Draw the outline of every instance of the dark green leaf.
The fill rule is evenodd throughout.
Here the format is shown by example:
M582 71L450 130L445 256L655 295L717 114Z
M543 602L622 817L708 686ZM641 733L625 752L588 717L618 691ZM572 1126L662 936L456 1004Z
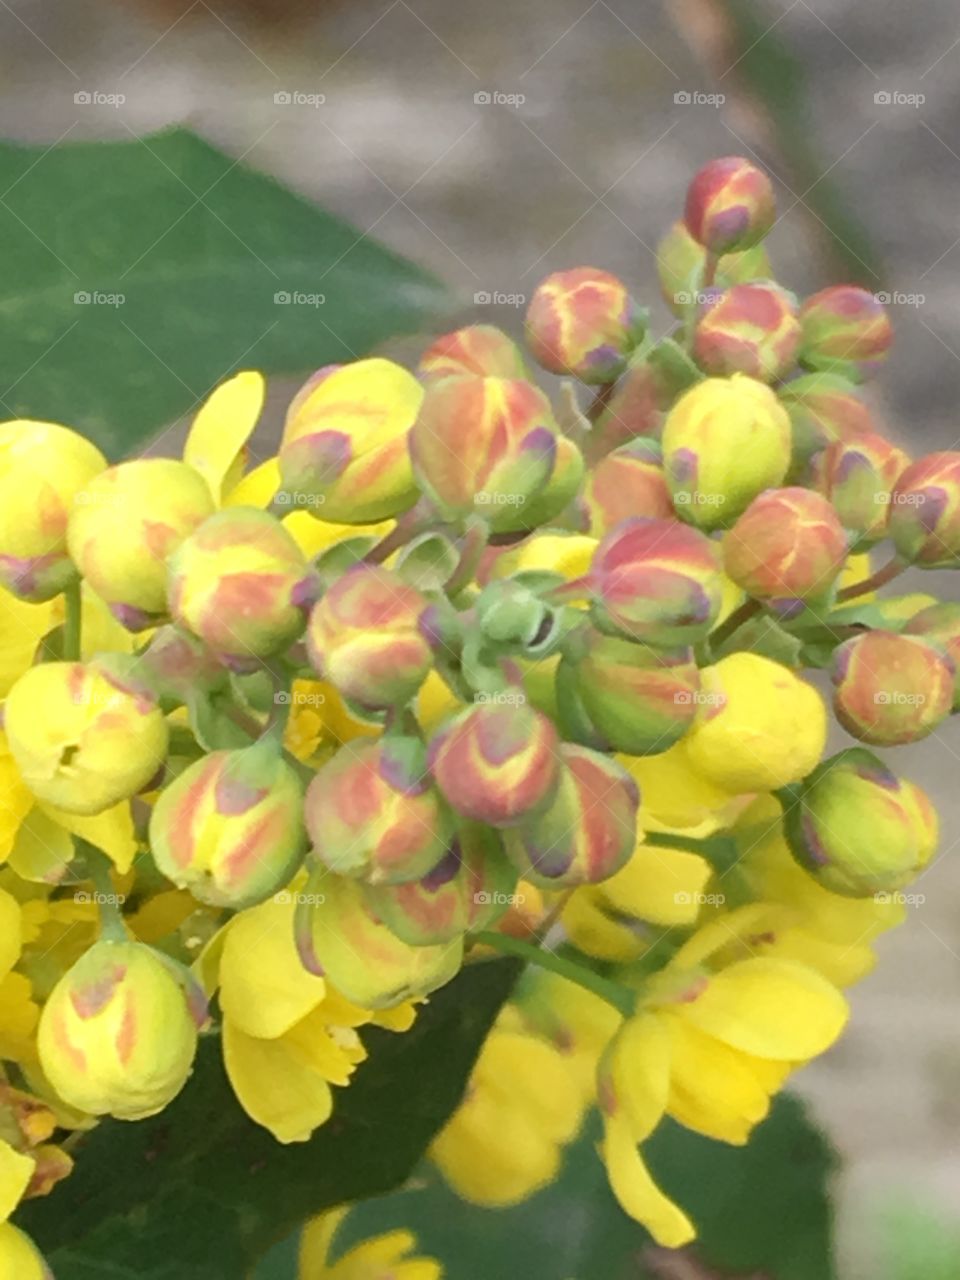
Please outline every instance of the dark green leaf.
M390 336L415 331L447 304L438 283L360 232L182 129L133 140L62 145L52 148L0 144L0 313L0 411L8 415L53 419L82 430L115 457L131 452L168 422L192 409L221 379L242 367L292 375L366 353Z

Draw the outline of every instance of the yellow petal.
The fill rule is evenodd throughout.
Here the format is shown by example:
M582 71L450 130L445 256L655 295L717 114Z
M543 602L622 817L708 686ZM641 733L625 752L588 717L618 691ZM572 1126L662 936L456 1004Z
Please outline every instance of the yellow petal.
M126 873L131 867L138 851L130 805L129 801L123 801L101 813L91 816L80 816L46 805L41 806L47 816L73 835L85 840L104 852L119 872Z
M324 1280L327 1262L336 1231L348 1213L348 1207L342 1206L318 1215L308 1221L301 1234L299 1252L299 1280Z
M265 383L261 374L245 370L216 388L197 413L189 433L183 453L183 459L206 479L215 502L220 504L224 480L253 431L261 414L265 393Z
M23 602L5 591L0 591L0 699L5 698L10 689L19 677L33 662L40 640L55 624L52 603L36 604Z
M601 1099L604 1111L624 1118L635 1142L643 1141L657 1127L666 1110L669 1088L671 1065L670 1041L660 1015L641 1013L625 1021L611 1044L603 1069L608 1075L613 1092L612 1105Z
M616 963L628 963L639 958L646 949L646 942L635 933L628 923L612 918L604 909L606 904L600 886L585 886L574 891L563 908L561 919L565 930L571 942L582 951L598 959Z
M520 1105L539 1131L554 1142L566 1143L576 1135L583 1117L579 1090L563 1054L545 1041L529 1035L496 1029L486 1040L475 1070L474 1087L488 1091L492 1097L501 1099L505 1106Z
M39 1018L39 1009L33 1000L30 982L21 973L11 972L0 981L0 1058L9 1060L30 1062L36 1059L36 1029Z
M4 890L0 889L0 978L8 974L19 959L22 943L21 908L16 899Z
M666 927L689 925L696 922L712 870L706 859L694 853L657 846L655 834L649 844L640 843L628 863L615 875L600 886L603 897L619 912Z
M647 1229L659 1245L666 1248L680 1248L695 1239L695 1230L688 1216L656 1186L641 1157L625 1121L616 1117L605 1119L601 1152L613 1192L624 1211Z
M249 506L265 508L271 503L282 482L277 458L270 458L250 471L224 493L222 506L226 507Z
M667 1016L664 1021L669 1030L672 1048L671 1084L669 1103L670 1114L683 1125L716 1140L738 1145L745 1144L753 1127L766 1117L769 1109L769 1094L752 1065L758 1061L697 1030L679 1012Z
M8 749L5 737L0 732L0 862L5 861L10 855L15 845L17 834L23 821L34 805L34 797L24 783Z
M762 1058L798 1062L805 1061L825 1051L837 1039L847 1020L849 1009L843 995L820 974L794 963L768 958L744 960L711 977L697 998L684 1007L684 1015L695 1027L733 1047Z
M30 810L19 827L10 856L10 864L19 876L28 881L53 885L58 884L65 877L74 854L74 845L70 833L39 805Z
M268 1129L280 1143L307 1141L315 1129L328 1119L332 1111L331 1088L323 1076L298 1060L283 1039L263 1040L246 1035L226 1016L223 1023L223 1047L226 1070L238 1101L252 1120Z
M0 1139L0 1220L6 1221L18 1204L33 1174L34 1160L18 1152L6 1140Z
M347 1085L356 1065L367 1057L366 1052L356 1032L348 1028L331 1027L325 1023L320 1011L316 1010L287 1031L283 1038L284 1044L292 1056L302 1065L319 1074L331 1084Z

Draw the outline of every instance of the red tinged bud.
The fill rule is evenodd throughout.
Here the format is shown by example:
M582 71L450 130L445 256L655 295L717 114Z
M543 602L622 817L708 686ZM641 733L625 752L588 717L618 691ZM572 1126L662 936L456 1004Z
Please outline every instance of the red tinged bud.
M713 160L699 170L688 188L684 218L686 227L692 237L709 252L717 256L749 249L761 241L772 228L775 218L775 200L772 184L765 173L742 157L729 156Z
M646 315L635 306L624 283L609 273L592 267L582 267L549 275L536 289L527 312L525 327L528 346L537 362L550 372L574 377L588 384L611 382L625 370L627 358L642 336L646 326Z

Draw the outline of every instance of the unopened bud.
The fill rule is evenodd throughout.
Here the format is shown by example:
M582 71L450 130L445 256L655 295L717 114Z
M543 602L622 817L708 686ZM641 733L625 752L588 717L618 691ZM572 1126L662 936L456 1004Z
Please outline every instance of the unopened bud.
M527 312L525 328L528 347L540 365L551 372L571 376L589 384L610 383L623 372L628 357L646 329L646 316L633 302L625 285L611 273L590 267L582 267L549 275L536 289Z
M852 736L872 745L893 746L916 741L927 736L951 712L954 693L955 667L953 660L936 647L920 637L876 629L849 639L836 649L833 658L834 707L838 720Z
M857 286L839 285L827 288L807 299L800 312L803 334L799 358L801 363L809 369L841 373L860 381L874 374L888 355L893 335L888 313L875 294Z
M689 186L685 206L685 225L692 237L711 254L720 255L746 250L759 243L773 226L775 215L775 200L772 185L764 172L742 157L729 156L713 160L699 170Z

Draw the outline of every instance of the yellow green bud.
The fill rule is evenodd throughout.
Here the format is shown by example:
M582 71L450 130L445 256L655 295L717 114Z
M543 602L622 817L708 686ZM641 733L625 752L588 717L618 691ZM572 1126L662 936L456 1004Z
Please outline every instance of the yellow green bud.
M837 648L833 657L834 708L838 720L852 736L871 745L894 746L916 741L929 735L952 710L956 669L952 657L919 636L876 629L851 638Z
M960 451L943 451L926 455L907 466L898 479L891 496L889 531L897 551L902 559L921 568L952 568L960 564Z
M920 636L939 649L953 662L955 670L955 687L953 709L960 710L960 603L950 602L931 603L912 616L904 628L904 634Z
M724 254L712 285L708 291L702 288L706 261L706 251L691 235L682 221L677 221L665 234L657 247L657 264L662 297L672 312L679 316L705 296L717 296L732 285L771 278L771 267L765 248L761 245L736 253Z
M494 326L477 324L461 328L438 338L421 356L418 369L422 376L431 378L462 374L525 379L528 375L520 349L504 332Z

